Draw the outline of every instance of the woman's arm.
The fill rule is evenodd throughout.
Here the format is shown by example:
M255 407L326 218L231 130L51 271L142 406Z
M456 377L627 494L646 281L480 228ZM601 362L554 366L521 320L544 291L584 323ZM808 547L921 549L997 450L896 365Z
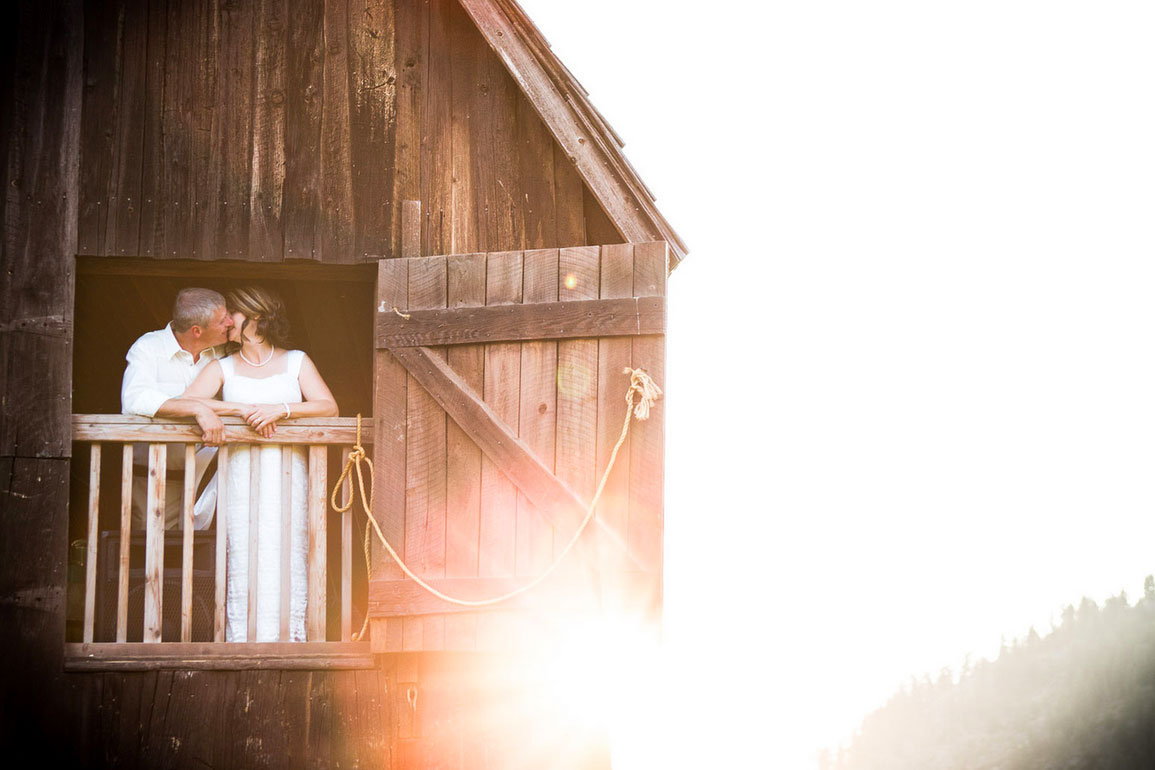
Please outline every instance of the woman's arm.
M218 360L214 360L205 367L180 398L198 402L218 415L244 417L252 407L250 403L225 402L214 398L223 385L223 374L221 366Z
M330 390L312 361L304 354L298 379L304 401L298 403L253 405L244 417L253 429L267 437L271 435L277 421L286 417L321 417L338 415L338 407ZM286 416L286 406L289 412Z

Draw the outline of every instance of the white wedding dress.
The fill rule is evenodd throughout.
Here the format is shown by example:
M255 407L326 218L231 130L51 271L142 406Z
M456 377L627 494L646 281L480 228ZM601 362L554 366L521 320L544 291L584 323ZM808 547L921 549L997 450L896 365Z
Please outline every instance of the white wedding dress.
M282 470L281 445L264 445L255 451L260 463L256 595L256 642L279 641L282 581ZM250 478L250 447L233 444L229 446L227 510L227 613L226 642L247 642L249 581L254 578L249 572L250 519L249 500ZM289 641L305 641L307 536L306 501L308 477L305 447L294 447L292 453L291 496ZM223 376L223 401L261 404L300 403L302 399L298 378L304 353L298 350L287 351L282 372L257 378L237 374L232 356L220 360Z

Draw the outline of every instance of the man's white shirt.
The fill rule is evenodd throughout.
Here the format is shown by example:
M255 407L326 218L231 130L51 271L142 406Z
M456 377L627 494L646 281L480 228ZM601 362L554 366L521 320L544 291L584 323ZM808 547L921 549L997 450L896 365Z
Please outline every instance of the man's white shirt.
M191 353L182 348L173 333L170 324L163 329L143 334L132 346L126 355L127 365L122 382L122 413L153 417L166 400L180 397L208 363L219 356L214 348L204 349L195 363ZM210 488L197 502L193 526L198 530L208 527L215 505L215 485L210 481ZM173 483L166 487L166 519L171 529L173 517L182 509L183 485ZM144 518L145 484L147 473L135 473L133 499L134 519L140 524ZM196 480L199 485L215 452L215 448L198 445L196 456ZM184 452L170 450L167 454L166 466L170 472L184 469ZM143 470L148 466L148 444L134 444L134 464Z
M181 396L205 366L218 356L212 347L203 351L194 363L192 354L182 348L175 337L169 324L163 329L143 334L132 346L126 355L127 365L122 383L122 413L154 417L157 411L166 400Z

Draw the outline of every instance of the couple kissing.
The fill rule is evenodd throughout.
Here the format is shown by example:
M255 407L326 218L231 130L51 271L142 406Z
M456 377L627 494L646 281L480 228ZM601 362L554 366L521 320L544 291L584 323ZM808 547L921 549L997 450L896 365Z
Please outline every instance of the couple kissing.
M205 444L196 453L198 487L204 487L194 505L194 528L209 528L217 500L217 474L210 474L216 448L224 439L223 415L243 418L254 432L267 439L274 436L278 421L291 417L337 416L339 407L312 360L302 351L288 348L289 326L283 301L267 289L252 287L221 293L202 288L182 288L175 300L171 322L163 329L145 334L129 349L121 396L123 413L155 417L193 417L201 428ZM226 641L247 641L249 580L256 580L256 641L277 641L280 623L282 527L290 526L290 641L305 640L307 525L306 521L307 465L305 447L292 448L289 522L282 517L281 446L247 444L229 448L226 505L228 579ZM257 574L249 575L250 482L253 462L258 463ZM176 528L183 505L182 484L166 484L165 528ZM133 507L135 525L143 529L147 472L134 474ZM175 452L169 454L168 474L184 478L183 456ZM138 444L134 464L146 466L145 446Z

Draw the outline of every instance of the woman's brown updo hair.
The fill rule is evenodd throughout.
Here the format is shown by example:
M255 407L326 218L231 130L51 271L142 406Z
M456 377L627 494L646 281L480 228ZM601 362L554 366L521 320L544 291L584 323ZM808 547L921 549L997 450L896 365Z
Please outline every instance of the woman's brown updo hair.
M285 348L288 344L289 326L284 304L280 297L268 290L258 287L247 287L231 291L225 296L228 313L241 312L246 319L240 331L242 339L252 339L245 331L250 331L277 347Z

